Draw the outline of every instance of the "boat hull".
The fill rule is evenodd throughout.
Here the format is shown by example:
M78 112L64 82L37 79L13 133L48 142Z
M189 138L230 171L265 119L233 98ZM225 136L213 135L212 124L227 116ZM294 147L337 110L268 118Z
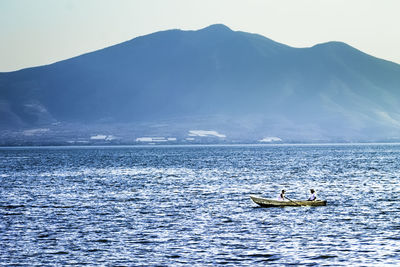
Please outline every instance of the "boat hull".
M326 206L327 201L323 200L308 201L300 200L285 201L281 201L270 199L262 198L255 196L250 196L253 202L263 207L275 207L296 206Z

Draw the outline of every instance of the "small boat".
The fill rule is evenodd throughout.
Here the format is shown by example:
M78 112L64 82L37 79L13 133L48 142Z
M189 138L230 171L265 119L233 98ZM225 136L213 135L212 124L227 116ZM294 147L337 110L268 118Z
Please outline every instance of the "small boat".
M274 207L295 206L326 206L327 201L323 200L308 201L302 200L294 200L282 201L270 199L263 198L251 195L250 197L252 201L259 205L263 207Z

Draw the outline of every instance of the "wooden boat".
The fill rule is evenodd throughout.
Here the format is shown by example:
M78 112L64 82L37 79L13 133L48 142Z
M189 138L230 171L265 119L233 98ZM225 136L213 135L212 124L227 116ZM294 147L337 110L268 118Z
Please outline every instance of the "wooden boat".
M302 200L281 201L277 200L263 198L251 195L250 197L252 201L259 205L263 207L275 207L296 206L326 206L327 201L323 200L308 201Z

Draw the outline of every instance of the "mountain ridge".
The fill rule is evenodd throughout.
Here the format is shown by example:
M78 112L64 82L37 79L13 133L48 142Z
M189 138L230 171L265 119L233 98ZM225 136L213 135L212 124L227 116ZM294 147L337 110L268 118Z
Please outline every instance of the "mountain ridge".
M12 72L0 73L0 124L0 128L9 132L49 126L51 130L46 134L71 132L70 125L86 125L88 129L86 135L91 135L90 125L100 125L115 135L130 135L134 136L153 135L154 125L170 125L162 129L156 127L160 133L167 132L184 138L188 131L196 129L225 131L227 136L259 140L266 136L278 136L285 140L360 140L395 139L399 137L400 121L400 68L398 64L373 57L342 42L328 42L305 48L296 48L281 44L258 34L234 31L222 24L216 24L196 31L168 30L137 37L122 43L51 64ZM121 124L130 125L124 134L119 133L117 128L111 125ZM72 132L67 138L74 138ZM65 125L56 127L50 125Z

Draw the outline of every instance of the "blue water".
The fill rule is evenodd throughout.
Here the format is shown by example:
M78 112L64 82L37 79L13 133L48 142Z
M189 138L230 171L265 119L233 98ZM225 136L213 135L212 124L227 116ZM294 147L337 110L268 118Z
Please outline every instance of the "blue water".
M230 264L235 265L295 264L314 265L361 265L400 264L400 145L279 145L271 146L78 147L50 148L0 148L0 265L116 265L131 266L168 265L172 266L193 264L202 265ZM288 198L305 199L310 188L316 189L319 198L328 200L327 207L260 208L249 199L250 193L275 199L281 189L286 189Z

